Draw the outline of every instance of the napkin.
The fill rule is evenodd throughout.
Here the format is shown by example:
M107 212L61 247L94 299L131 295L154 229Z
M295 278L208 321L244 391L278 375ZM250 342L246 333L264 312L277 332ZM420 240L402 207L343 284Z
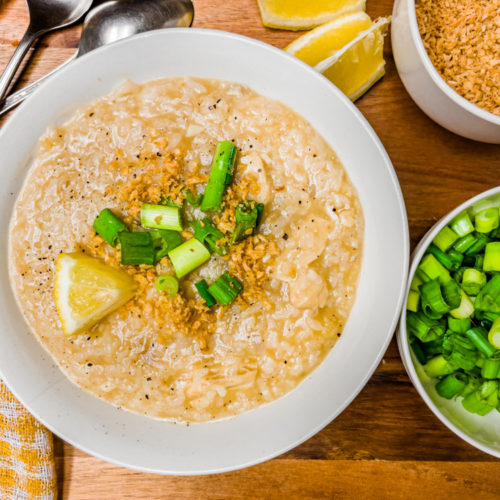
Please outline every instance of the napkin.
M27 411L14 397L0 379L0 500L22 500L26 499L43 500L54 500L57 496L57 488L53 450L53 442L51 433L32 417Z

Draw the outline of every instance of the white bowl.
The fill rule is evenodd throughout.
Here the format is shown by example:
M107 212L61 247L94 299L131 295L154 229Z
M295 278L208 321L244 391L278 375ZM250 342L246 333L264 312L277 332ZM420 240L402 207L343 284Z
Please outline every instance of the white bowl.
M404 306L397 334L398 348L406 370L413 384L426 403L433 412L447 427L464 440L473 446L487 453L500 458L500 413L494 411L483 417L467 412L462 406L460 401L448 400L439 396L434 388L435 380L428 377L409 346L406 324L406 308ZM468 200L438 221L426 234L418 244L413 253L406 293L407 295L416 270L427 248L439 231L463 210L468 209L479 202L486 203L491 200L495 200L496 204L500 202L500 186L482 193Z
M288 54L261 42L225 32L195 29L169 29L140 35L97 50L77 60L53 77L17 110L0 132L2 166L0 170L1 236L5 242L14 201L30 163L30 153L48 125L61 122L78 106L108 93L126 77L141 82L161 77L187 75L224 79L245 83L260 93L283 102L305 117L337 152L359 193L366 221L362 270L355 304L341 339L320 366L292 392L275 402L227 420L187 426L149 418L115 408L76 387L62 374L26 327L9 286L5 243L2 248L0 274L0 313L4 324L0 332L0 375L23 404L42 422L63 439L89 453L115 463L148 472L180 474L198 474L220 472L248 466L273 457L297 445L317 432L338 415L362 389L381 359L394 331L403 301L409 256L408 229L404 204L397 178L385 150L369 124L347 98L321 75Z
M427 54L420 35L417 22L415 8L415 0L396 0L393 11L391 34L392 46L396 66L400 77L406 89L417 105L432 119L445 128L457 134L474 140L491 143L500 143L500 117L493 114L473 104L454 91L442 78L434 67Z

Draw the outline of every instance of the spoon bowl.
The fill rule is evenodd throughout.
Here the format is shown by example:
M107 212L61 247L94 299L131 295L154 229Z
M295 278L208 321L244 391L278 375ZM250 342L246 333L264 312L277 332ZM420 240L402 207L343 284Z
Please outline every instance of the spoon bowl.
M88 13L85 19L78 48L76 52L66 61L48 74L29 85L7 97L0 105L0 116L20 103L53 74L77 58L95 49L142 32L171 27L190 27L194 17L194 8L191 0L110 0L94 8Z
M50 31L64 27L75 22L85 14L91 6L93 0L26 0L28 7L30 18L30 23L27 30L6 67L0 79L0 100L4 98L7 93L10 84L15 75L17 70L29 49L40 36Z

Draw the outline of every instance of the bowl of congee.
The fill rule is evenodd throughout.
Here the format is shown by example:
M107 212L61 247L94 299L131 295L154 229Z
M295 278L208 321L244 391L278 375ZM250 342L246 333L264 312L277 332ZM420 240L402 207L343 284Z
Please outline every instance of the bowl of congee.
M260 42L224 32L196 29L169 29L137 36L105 47L76 60L42 86L10 118L0 132L3 255L0 304L3 326L0 332L0 376L31 413L62 439L97 457L138 470L168 474L204 474L237 469L269 459L303 442L333 420L359 393L379 363L391 338L403 301L409 253L407 219L398 181L386 152L372 129L350 101L321 75L286 53Z

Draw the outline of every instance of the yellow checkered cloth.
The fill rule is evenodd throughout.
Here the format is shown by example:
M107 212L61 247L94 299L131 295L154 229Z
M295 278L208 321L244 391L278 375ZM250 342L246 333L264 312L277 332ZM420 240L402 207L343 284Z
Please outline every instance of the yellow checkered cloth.
M7 500L54 500L57 496L57 489L53 449L53 442L51 433L33 418L27 411L12 395L0 379L0 500Z

